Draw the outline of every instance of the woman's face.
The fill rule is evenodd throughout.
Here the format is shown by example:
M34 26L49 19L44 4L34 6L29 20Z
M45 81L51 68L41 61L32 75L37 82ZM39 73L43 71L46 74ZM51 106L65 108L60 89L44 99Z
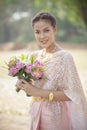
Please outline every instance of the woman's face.
M42 48L47 48L55 43L55 40L56 28L51 25L50 21L46 20L41 20L34 23L34 31L35 37L39 44Z

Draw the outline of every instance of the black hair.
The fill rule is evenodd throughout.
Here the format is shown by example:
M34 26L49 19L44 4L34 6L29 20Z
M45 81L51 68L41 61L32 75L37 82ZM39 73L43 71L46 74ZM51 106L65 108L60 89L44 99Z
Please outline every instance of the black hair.
M51 26L55 27L56 25L56 20L54 16L47 12L42 12L37 14L36 14L34 18L32 20L32 26L34 26L35 22L39 21L40 20L48 20L51 24Z

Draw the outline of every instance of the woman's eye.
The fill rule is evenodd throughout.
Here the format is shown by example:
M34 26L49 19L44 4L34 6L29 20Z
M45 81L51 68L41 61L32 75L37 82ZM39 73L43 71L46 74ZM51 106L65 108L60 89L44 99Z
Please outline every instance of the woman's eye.
M49 32L48 28L46 31L45 29L45 32Z
M34 33L39 34L38 30L37 32Z

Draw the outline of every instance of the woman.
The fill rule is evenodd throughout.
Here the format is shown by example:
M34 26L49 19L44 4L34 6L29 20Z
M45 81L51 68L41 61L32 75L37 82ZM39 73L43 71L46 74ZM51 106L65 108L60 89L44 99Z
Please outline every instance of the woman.
M30 112L31 116L31 123L30 130L87 130L86 121L87 123L86 114L86 104L85 106L86 101L78 74L71 54L63 49L56 43L55 39L56 31L57 31L56 26L56 22L55 17L50 14L45 12L37 14L32 20L32 24L34 31L35 37L39 44L43 49L33 53L32 55L36 57L36 59L37 59L44 63L44 68L45 66L46 70L45 74L48 79L49 80L43 79L34 82L34 84L31 82L25 82L27 81L21 79L17 81L16 86L19 87L19 86L28 94L33 96L33 104L32 104Z

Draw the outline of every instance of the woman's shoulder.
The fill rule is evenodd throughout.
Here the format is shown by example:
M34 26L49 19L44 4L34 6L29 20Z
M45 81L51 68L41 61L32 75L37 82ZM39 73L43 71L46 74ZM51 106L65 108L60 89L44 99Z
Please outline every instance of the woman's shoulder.
M64 50L62 53L64 63L70 63L68 64L72 63L70 64L74 63L74 60L73 55L70 51Z
M74 60L72 53L70 51L63 49L61 50L54 54L56 55L54 56L56 59L57 62L57 58L59 62L59 58L65 63L71 62L71 64Z
M63 49L62 49L58 51L54 54L58 56L59 55L65 57L63 58L73 57L71 52L67 50Z
M65 55L64 53L65 58L69 59L73 59L73 54L69 51L65 50Z

